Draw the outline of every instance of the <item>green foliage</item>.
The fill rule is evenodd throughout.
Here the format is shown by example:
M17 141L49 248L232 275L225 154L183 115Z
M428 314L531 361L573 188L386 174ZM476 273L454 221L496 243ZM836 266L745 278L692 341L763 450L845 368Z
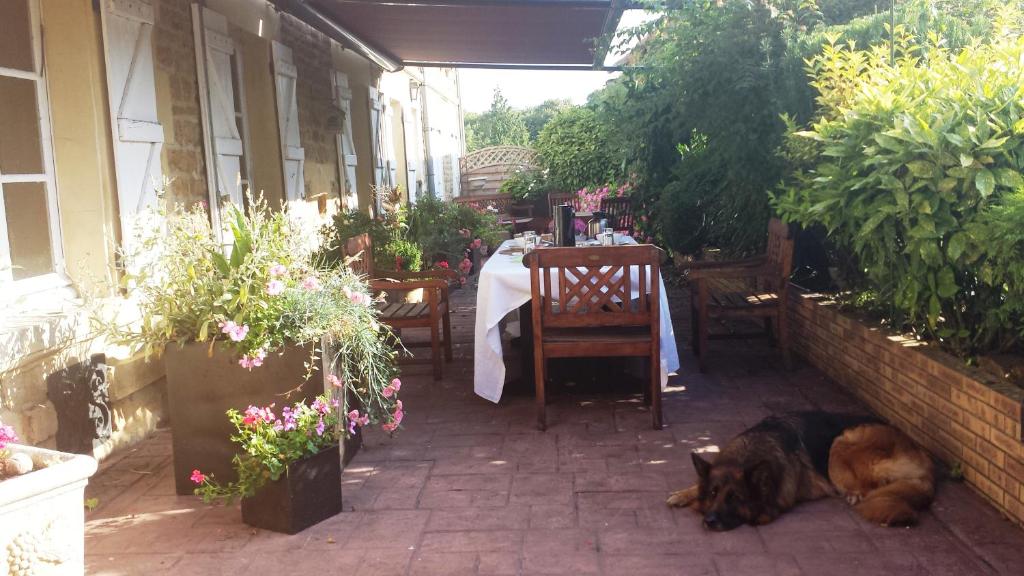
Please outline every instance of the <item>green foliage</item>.
M519 146L528 146L530 139L530 134L526 124L520 112L511 108L499 89L495 89L494 96L489 110L479 114L470 113L465 115L465 131L467 151L470 152L492 146L510 145Z
M390 264L385 268L378 267L378 269L413 271L419 271L422 266L422 251L420 246L404 238L394 238L379 248L375 249L375 265L386 263Z
M1022 324L1019 306L1007 303L1010 293L1007 284L1022 267L1013 256L1021 236L1009 224L1019 216L1017 197L1008 195L1024 186L1024 85L1024 42L1019 35L1020 11L1006 8L992 43L974 42L957 52L948 50L937 34L924 43L897 26L894 46L876 46L865 51L831 42L820 55L808 60L821 116L808 130L793 132L791 138L812 141L817 155L795 154L797 170L787 185L772 197L776 208L787 220L826 227L834 243L851 251L895 323L928 333L956 352L970 354L1012 344Z
M517 200L533 200L545 197L552 189L543 171L537 170L519 170L504 181L499 189L499 193L508 194Z
M489 246L496 246L503 237L507 237L507 231L497 224L497 215L479 211L469 206L441 200L425 194L410 208L409 219L409 238L420 247L427 266L432 266L444 260L453 270L466 256L470 243L477 238L481 239L482 243Z
M550 99L536 106L526 108L521 112L523 120L529 133L529 138L531 142L535 142L543 128L561 111L572 107L571 101L564 99Z
M535 145L539 161L545 170L548 184L554 189L574 191L586 186L612 181L621 175L620 165L612 151L609 126L599 118L597 112L589 107L573 107L561 110L542 130Z
M231 245L225 248L211 227L207 212L198 204L189 209L162 206L140 213L140 226L121 257L125 267L124 284L130 305L114 306L114 315L100 302L94 302L93 322L99 334L148 355L161 352L167 345L203 342L222 347L237 355L240 367L258 370L266 356L280 351L284 346L312 344L313 356L307 364L308 373L317 370L320 355L325 355L329 371L339 377L349 393L360 399L373 418L388 413L394 401L383 396L383 391L396 373L393 333L380 324L365 281L343 268L329 268L313 257L313 249L298 223L293 222L287 210L271 211L261 199L250 198L248 213L231 204L222 214L230 233ZM296 374L296 386L310 375ZM325 339L330 342L330 349L321 348ZM233 382L213 384L231 386Z

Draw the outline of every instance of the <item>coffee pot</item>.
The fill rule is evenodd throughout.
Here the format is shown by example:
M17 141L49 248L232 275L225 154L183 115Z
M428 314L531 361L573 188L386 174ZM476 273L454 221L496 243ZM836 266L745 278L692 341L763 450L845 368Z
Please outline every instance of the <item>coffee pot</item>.
M597 238L609 225L609 222L604 212L596 211L593 214L593 218L588 221L587 228L587 237L591 239Z
M554 206L554 213L552 214L554 226L554 242L556 246L566 247L575 246L575 213L572 206L568 204Z

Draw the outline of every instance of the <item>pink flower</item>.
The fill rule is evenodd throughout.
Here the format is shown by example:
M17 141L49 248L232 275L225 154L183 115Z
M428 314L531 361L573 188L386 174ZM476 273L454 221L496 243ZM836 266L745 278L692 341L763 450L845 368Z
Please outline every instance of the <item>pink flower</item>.
M269 273L272 278L276 278L281 277L287 274L287 269L284 265L275 263L269 270Z
M265 407L249 406L244 413L242 421L244 425L255 427L261 423L267 423L274 422L276 419L272 411L274 404L269 405L271 406Z
M201 484L206 481L206 475L202 474L199 469L194 469L190 477L191 481L197 485Z
M460 235L467 238L471 236L471 231L468 229L460 229L459 231Z
M450 264L446 261L438 261L436 265L441 268L448 269Z
M0 425L0 450L4 449L9 443L13 443L18 441L18 438L12 426L6 425Z
M218 323L218 326L225 335L226 333L231 341L238 342L244 340L249 330L248 325L239 325L232 321L226 321Z
M362 427L369 424L369 419L368 415L364 415L360 416L359 410L352 410L347 414L347 418L349 421L349 433L354 435L356 426Z
M482 244L482 240L479 238L477 238L473 240L473 242L469 246L473 249L479 249Z
M465 258L460 262L459 267L460 271L464 274L468 274L471 269L473 265L471 259Z
M398 378L394 378L389 385L385 386L382 393L385 398L390 398L401 389L401 382Z
M461 285L465 285L467 281L466 277L463 276L459 278L460 284Z
M343 288L343 292L354 304L368 306L366 307L372 306L373 302L372 298L367 294L356 291L352 291L346 287L347 288Z
M321 286L319 280L314 276L309 276L304 279L301 284L302 288L307 291L312 291L319 290Z
M266 352L263 348L250 355L246 355L241 357L238 362L241 367L251 370L254 367L261 367L266 356Z
M327 376L327 380L330 385L336 388L339 388L343 386L342 382L335 374L330 374Z
M283 282L279 280L270 280L267 284L266 288L267 294L271 296L275 296L281 294L284 290L285 286Z

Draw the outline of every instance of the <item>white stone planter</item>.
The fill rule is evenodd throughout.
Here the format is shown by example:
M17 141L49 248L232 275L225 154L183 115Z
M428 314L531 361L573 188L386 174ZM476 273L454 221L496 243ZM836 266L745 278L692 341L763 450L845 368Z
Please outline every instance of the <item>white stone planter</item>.
M12 444L7 447L11 452L30 454L36 468L30 473L0 481L0 576L84 575L84 487L97 468L96 462L92 457Z

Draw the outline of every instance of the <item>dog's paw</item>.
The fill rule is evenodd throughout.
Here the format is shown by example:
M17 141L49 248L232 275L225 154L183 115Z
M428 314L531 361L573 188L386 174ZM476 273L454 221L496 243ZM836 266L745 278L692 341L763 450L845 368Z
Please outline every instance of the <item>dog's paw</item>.
M667 506L678 507L684 507L690 505L697 500L698 491L697 487L695 486L689 488L673 492L666 501Z

